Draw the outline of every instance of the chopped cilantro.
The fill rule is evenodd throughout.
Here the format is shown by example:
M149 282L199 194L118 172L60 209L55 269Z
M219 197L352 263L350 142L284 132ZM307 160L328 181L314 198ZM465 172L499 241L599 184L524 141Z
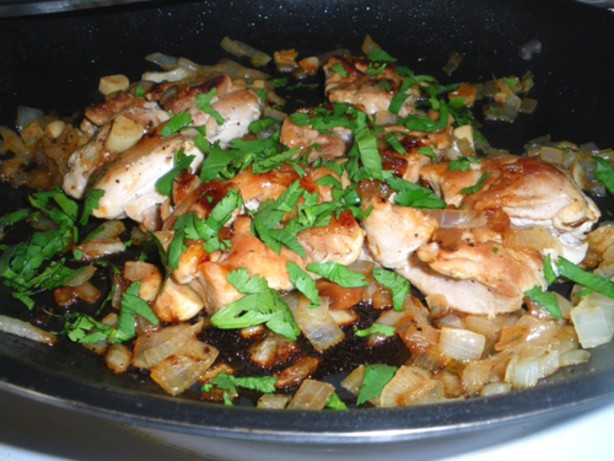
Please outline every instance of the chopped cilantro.
M319 293L315 282L313 278L296 264L291 261L288 261L286 266L290 276L290 280L297 290L303 294L314 306L318 306L320 303Z
M184 111L169 119L161 130L160 133L164 139L180 131L184 128L188 126L192 123L192 116L188 112Z
M211 103L213 99L217 94L217 88L214 88L207 93L202 93L197 96L195 101L198 108L203 112L209 115L214 118L218 125L224 125L224 119L218 111L214 109Z
M396 367L380 364L366 364L363 381L360 387L359 393L356 401L357 405L361 405L373 398L379 396L386 385L393 377L397 371Z
M544 292L539 285L535 285L532 289L525 292L524 295L532 301L537 304L541 307L545 308L552 316L558 319L562 319L562 316L558 302L555 294L551 292Z
M394 199L395 203L403 206L407 206L416 208L437 209L445 209L446 203L431 190L397 177L391 176L385 180L393 190L397 192Z
M201 388L202 392L211 392L214 388L218 388L224 392L224 401L226 405L232 405L232 396L236 395L239 387L263 393L272 393L276 390L275 385L278 379L273 376L253 377L236 377L228 374L223 371L209 382L204 384Z
M401 312L403 309L404 302L410 290L410 285L407 279L396 273L382 268L375 268L372 273L373 276L377 282L392 292L393 300L393 307L395 311Z
M95 210L98 209L100 200L101 200L105 193L105 191L100 189L91 189L87 194L85 200L84 207L79 224L81 225L85 225L88 223L89 219Z
M598 180L602 182L610 194L614 194L614 169L610 163L604 159L599 157L593 157L597 164L597 167L595 172L595 176Z
M146 91L145 87L144 86L139 84L140 85L137 85L134 91L134 94L136 98L141 98L145 95Z
M390 63L394 63L398 60L393 57L385 51L381 49L374 49L369 53L368 57L369 61L375 62Z
M403 147L401 143L397 137L394 133L388 133L384 138L388 145L396 152L401 155L407 155L407 153Z
M365 329L359 329L354 325L354 332L355 336L360 337L365 337L376 334L389 337L394 335L396 332L396 328L392 326L377 323L373 323L371 326Z
M614 283L610 280L592 273L585 271L570 261L563 257L559 257L556 263L556 265L560 275L580 285L582 285L592 290L610 298L614 299Z
M326 404L325 407L336 411L344 411L348 409L347 405L344 403L336 392L334 392L330 395L329 399Z
M388 109L392 113L398 115L405 101L409 96L406 92L412 87L413 79L404 79L398 91L391 100Z
M319 263L311 263L307 266L307 270L316 274L324 278L345 288L354 288L368 286L369 284L364 275L359 273L354 272L341 264L330 261L329 262Z
M479 163L481 161L475 158L469 157L462 157L462 158L448 162L448 169L451 171L471 171L471 164Z
M257 274L250 278L247 269L237 269L227 276L228 281L241 293L246 296L228 305L211 317L211 321L214 326L221 329L233 329L244 328L264 323L272 331L291 340L296 340L301 333L291 311L281 298L278 292L270 288L265 279Z
M436 155L432 148L428 147L422 147L417 150L417 153L429 157L434 160L436 159Z
M158 179L155 185L156 190L161 194L167 196L171 194L174 181L181 172L189 168L195 158L195 155L186 155L183 149L181 149L174 153L173 165L172 169Z
M349 75L342 63L337 63L331 67L331 70L343 78L347 78Z
M482 174L478 181L475 185L468 187L464 188L461 190L461 194L466 195L478 192L480 190L484 187L486 180L489 178L490 174L489 172Z

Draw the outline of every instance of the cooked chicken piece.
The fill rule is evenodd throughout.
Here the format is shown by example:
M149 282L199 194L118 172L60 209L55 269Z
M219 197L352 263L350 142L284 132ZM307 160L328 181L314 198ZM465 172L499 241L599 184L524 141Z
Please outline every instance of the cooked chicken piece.
M323 133L315 129L310 125L301 126L297 125L292 121L291 117L287 117L282 124L280 136L280 142L292 149L299 148L301 154L308 153L308 161L313 162L319 158L329 160L343 156L347 151L348 145L352 138L352 134L349 129L341 127L336 127L329 130L333 133ZM308 113L308 110L301 110L300 113Z
M387 111L396 92L400 88L403 78L390 66L385 67L382 72L377 75L367 75L369 64L367 60L363 58L346 59L339 57L331 57L323 67L326 76L325 91L328 98L331 102L348 103L369 114L373 114L383 111ZM399 115L404 117L415 112L415 99L418 90L412 88L407 91L409 95L400 108ZM383 81L387 82L391 89L386 88L379 83Z
M241 268L246 268L252 276L257 274L265 278L272 289L285 291L293 288L286 266L287 262L291 261L304 268L304 264L299 255L283 246L279 254L265 244L254 235L251 230L252 219L245 217L240 217L235 220L233 227L233 234L230 240L231 246L227 253L216 255L212 255L212 259L203 263L200 267L200 277L198 277L206 302L205 307L207 311L211 315L230 303L242 297L227 280L227 275L234 270ZM219 257L216 261L215 256Z
M71 156L68 163L69 171L64 177L63 188L65 192L75 198L82 198L93 174L98 169L114 160L122 152L116 152L108 148L106 144L109 137L109 132L113 133L114 121L121 115L136 123L136 127L142 127L142 135L169 119L168 114L159 107L156 103L130 97L124 97L120 96L121 104L112 100L102 105L89 107L86 113L101 125L90 142L77 150ZM98 107L97 111L92 107Z
M235 88L229 76L222 75L211 79L203 83L188 89L179 90L175 96L164 101L163 106L175 114L187 111L192 117L192 123L196 126L204 126L206 130L206 136L209 142L219 141L222 147L226 147L231 140L241 137L246 134L250 123L258 119L262 112L262 103L255 93L241 87ZM210 103L211 108L219 113L225 122L221 125L208 113L202 111L197 104L198 95L210 93L214 89L218 90Z
M289 164L284 164L280 168L267 173L259 174L254 174L251 168L244 171L232 178L230 182L232 186L240 190L242 197L247 208L251 210L257 209L261 203L267 200L276 200L284 193L287 188L299 178L298 174Z
M437 228L437 221L427 214L413 208L394 205L384 198L375 198L365 205L366 208L372 207L372 211L367 218L362 221L362 226L366 233L366 242L373 259L385 267L395 269L405 267L411 254L429 241L433 233Z
M583 258L586 248L581 242L600 217L600 212L592 200L584 195L567 173L550 164L531 158L506 156L496 159L485 160L472 164L470 171L450 171L445 163L427 166L422 169L420 175L422 179L428 181L435 190L440 192L446 202L464 209L477 211L501 209L509 216L512 225L516 228L524 228L539 226L549 229L551 233L560 238L563 248L563 255L577 262ZM474 192L463 194L463 189L476 185L481 178L485 178L482 188Z
M461 241L454 248L446 248L438 243L433 242L418 249L416 256L437 274L433 277L418 273L423 271L409 269L412 283L429 295L439 295L447 299L450 307L468 313L492 315L516 310L521 307L524 292L537 285L545 288L541 257L535 252L510 249L491 241L465 243ZM483 303L475 304L476 295L472 294L472 288L462 285L465 296L457 294L450 295L447 288L450 282L441 282L441 279L451 279L457 281L470 281L475 290L483 291L475 285L481 285L490 292L493 304Z
M347 265L353 263L359 259L363 247L364 239L364 232L355 219L351 211L346 211L340 214L338 218L332 217L329 225L325 227L320 227L308 229L299 233L297 237L300 244L304 247L307 254L306 263L333 261L340 264Z
M191 165L191 169L196 169L203 160L203 155L199 149L195 147L191 139L182 135L174 135L165 139L158 132L144 137L138 144L111 163L102 176L92 187L105 191L99 202L99 206L94 212L95 217L110 219L121 218L127 216L138 222L143 222L155 208L167 199L156 190L156 182L173 168L174 154L181 149L187 156L191 155L195 157Z
M199 292L193 288L188 284L180 284L169 277L165 281L160 293L155 300L152 307L157 317L161 320L167 322L175 322L189 320L204 308L204 301Z
M257 274L265 278L272 289L283 291L294 289L287 270L287 262L291 261L303 268L310 262L324 262L331 261L343 264L349 264L359 259L364 241L364 233L350 212L344 212L337 218L332 218L328 226L304 230L297 235L298 242L305 247L308 257L304 260L298 254L282 246L279 254L254 235L251 228L252 219L243 215L236 219L229 234L230 247L227 252L215 252L198 266L198 271L194 272L194 264L200 254L189 251L190 257L184 255L176 272L185 280L190 280L190 285L204 301L205 308L210 315L243 296L227 281L227 275L235 269L246 268L252 276Z

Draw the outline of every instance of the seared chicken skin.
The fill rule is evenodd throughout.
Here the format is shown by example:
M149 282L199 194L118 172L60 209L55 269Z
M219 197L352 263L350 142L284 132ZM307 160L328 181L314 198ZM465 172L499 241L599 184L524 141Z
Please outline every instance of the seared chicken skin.
M325 92L330 102L349 103L367 114L374 114L384 111L388 111L392 99L401 86L403 79L391 66L384 67L381 73L372 73L378 75L368 75L369 63L368 59L332 57L324 66L324 70L326 78ZM408 97L401 106L398 115L403 116L415 113L415 101L418 93L413 87L407 90ZM391 89L379 83L387 82Z
M125 152L109 152L104 146L108 130L104 124L91 143L75 153L71 159L71 169L64 179L64 190L74 197L82 197L95 172L97 177L92 187L105 192L94 215L101 218L113 219L127 216L149 228L157 227L156 208L167 199L156 190L156 182L173 168L175 153L181 150L186 155L195 156L190 167L194 172L205 157L191 140L196 133L178 134L165 138L160 134L160 123L168 120L168 114L160 109L155 102L135 102L131 107L124 97L119 101L112 101L89 111L94 123L112 123L120 113L132 117L136 123L143 123L143 132L157 128ZM253 92L243 89L233 90L231 78L224 76L219 76L194 87L184 88L176 93L174 97L165 101L164 107L175 114L185 111L191 115L193 126L205 126L207 140L225 145L231 140L243 136L247 131L250 123L259 118L262 110L260 100ZM209 106L222 117L223 123L219 124L211 114L203 112L197 105L198 95L211 92L214 88L217 92ZM90 161L93 149L98 153L94 161ZM118 108L121 112L113 117L112 112Z
M427 166L422 169L420 174L421 178L429 183L434 190L439 191L446 202L466 210L482 211L499 209L505 212L514 228L527 228L537 226L548 229L552 234L560 239L563 246L563 256L580 263L587 249L581 242L600 217L600 212L592 200L585 196L569 175L553 165L531 158L506 156L498 159L485 160L472 164L470 171L450 171L446 163ZM472 188L482 179L483 185L476 190L466 194L468 188Z

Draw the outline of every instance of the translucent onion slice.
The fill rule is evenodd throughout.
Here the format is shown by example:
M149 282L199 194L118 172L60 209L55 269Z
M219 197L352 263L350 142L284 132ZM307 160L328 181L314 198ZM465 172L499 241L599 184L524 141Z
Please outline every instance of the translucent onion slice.
M510 383L500 382L493 382L495 383L490 383L484 386L480 392L480 396L486 397L487 396L504 394L508 393L512 390Z
M452 209L434 210L429 209L427 210L422 210L437 220L441 228L457 228L466 229L487 226L487 217L485 213L466 210L456 210Z
M452 358L460 361L471 360L478 360L482 355L486 340L485 336L466 329L443 327L440 334L439 343L443 353Z
M0 331L41 343L49 345L53 345L56 341L56 336L29 323L18 319L2 315L0 315Z
M267 54L259 50L258 50L247 44L238 40L233 40L226 36L225 35L220 44L221 48L233 55L237 57L246 56L250 58L250 61L253 66L258 67L264 66L273 59Z
M589 351L581 349L572 349L560 355L560 366L564 367L581 364L589 361L591 357L591 353Z
M360 365L351 372L346 378L342 380L341 385L342 387L354 395L358 395L361 386L364 379L365 369L365 365Z
M377 399L377 406L382 407L396 407L409 406L417 403L426 398L429 394L440 383L425 376L423 372L418 372L416 367L406 366L401 366L397 371L394 376L386 385Z
M108 368L114 373L118 374L126 372L130 365L132 358L132 352L129 348L122 344L113 344L106 350L105 359Z
M317 358L309 356L305 356L300 358L289 367L275 374L277 380L276 387L280 389L294 387L313 374L320 364L320 360Z
M583 348L592 348L610 342L614 335L614 300L611 299L597 293L593 293L584 297L580 303L569 312L580 342Z
M185 345L175 354L167 358L152 369L151 378L168 393L174 396L183 392L196 383L199 379L211 366L219 355L219 351L214 347L200 341L192 336Z
M541 252L547 249L553 249L559 254L561 254L563 250L560 240L554 236L545 228L537 226L525 229L510 229L509 231L505 232L503 241L504 245L514 249L527 249Z
M248 350L248 355L251 361L260 367L268 369L288 361L291 356L298 352L299 348L296 343L272 332L270 332L261 340L250 346Z
M313 410L320 410L324 408L329 400L331 395L336 391L333 385L325 382L307 379L301 385L290 402L288 403L287 408L290 409Z
M335 321L329 312L328 300L325 298L321 298L321 304L314 308L309 301L303 296L299 297L292 295L284 298L292 311L299 327L304 335L318 352L322 352L331 347L343 341L345 337L344 332Z
M155 332L142 334L136 339L134 349L133 365L138 368L151 368L177 352L186 344L188 340L202 330L203 322L202 320L193 325L187 324L180 324L168 327Z
M285 409L291 397L281 394L264 394L258 399L257 404L257 408L266 409Z
M493 366L493 362L489 360L482 360L470 363L463 369L462 376L462 385L466 392L471 395L478 395L482 390L485 385L489 383Z
M512 385L513 389L524 389L535 386L539 380L552 374L560 368L559 355L558 351L552 351L545 348L537 348L532 351L531 355L523 357L516 355L509 362L505 375L505 381Z

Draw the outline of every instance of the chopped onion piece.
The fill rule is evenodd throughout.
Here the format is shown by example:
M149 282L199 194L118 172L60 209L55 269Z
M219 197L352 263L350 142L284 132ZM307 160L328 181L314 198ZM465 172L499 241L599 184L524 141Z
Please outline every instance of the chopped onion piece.
M113 344L106 350L105 359L108 368L112 370L114 373L118 374L126 372L130 365L132 358L132 353L129 348L122 344Z
M272 58L267 54L259 50L258 50L247 44L237 40L233 40L226 36L225 35L220 44L221 48L233 55L239 57L246 56L250 58L250 61L253 66L258 67L264 66L270 62Z
M257 404L257 408L266 409L285 409L291 397L281 394L263 394L258 400Z
M539 380L552 374L560 368L558 351L553 351L546 349L538 349L532 351L530 356L520 358L517 354L510 361L506 370L505 381L511 384L514 389L525 389L534 386Z
M581 302L575 307L571 309L570 315L572 320L580 342L583 348L592 348L610 342L614 335L614 300L605 296L595 293L591 293L583 298Z
M301 385L290 402L288 403L287 408L290 409L313 410L320 410L324 408L329 400L331 395L335 392L335 388L332 384L310 379L306 379Z
M426 376L415 367L407 366L401 366L397 371L394 376L386 385L379 396L376 400L377 406L382 407L399 407L412 405L417 403L427 397L430 392L440 383Z
M219 351L214 347L200 341L192 336L185 345L175 354L167 358L152 369L151 378L162 387L165 391L171 395L177 395L183 392L196 383L199 379L211 366L219 355Z
M501 382L496 382L487 384L482 388L480 392L480 396L484 397L493 395L497 395L509 393L511 390L511 386L509 383Z
M469 363L463 370L462 377L462 383L464 390L471 395L475 395L479 394L484 386L490 381L491 373L493 366L493 362L488 360L481 360L479 361Z
M314 308L305 297L287 296L286 299L288 305L292 311L299 327L304 335L319 353L341 342L345 337L344 332L338 325L330 314L329 309L328 300L321 297L321 304Z
M191 72L190 72L184 68L178 68L165 72L147 72L143 73L141 79L144 80L159 83L166 81L171 82L176 82L184 79L191 75Z
M44 116L44 114L42 110L21 105L17 109L17 118L16 127L19 131L23 130L34 121Z
M173 56L168 55L158 52L149 54L144 59L157 65L164 70L170 70L176 68L178 64L178 58Z
M341 383L342 387L347 390L354 395L358 395L361 386L364 379L365 371L365 365L360 365L352 371L349 375L345 377Z
M21 320L3 315L0 315L0 331L24 338L37 342L49 345L53 345L56 341L56 336L29 323Z
M464 57L461 53L454 51L450 56L447 62L441 70L449 76L453 74L456 70L462 61Z
M79 270L68 280L64 284L64 286L72 287L76 287L90 280L96 272L96 267L93 265L89 265L83 267Z
M481 356L484 350L486 338L482 335L466 329L443 327L440 334L439 343L443 353L454 359L462 361L467 360L478 360Z
M424 209L422 211L428 214L437 220L440 228L454 228L467 229L471 228L482 227L487 224L487 215L484 213L468 210L443 209L439 210L435 209Z
M100 78L98 90L105 96L120 91L126 91L129 87L130 83L128 77L122 74L118 74L114 75L110 75L106 76Z
M177 352L186 344L189 339L201 331L203 324L202 320L193 325L187 324L179 324L164 328L158 331L139 335L135 342L134 349L133 365L138 368L151 368Z
M589 351L581 349L572 349L560 355L560 366L565 367L579 364L588 362L591 358L591 354Z

